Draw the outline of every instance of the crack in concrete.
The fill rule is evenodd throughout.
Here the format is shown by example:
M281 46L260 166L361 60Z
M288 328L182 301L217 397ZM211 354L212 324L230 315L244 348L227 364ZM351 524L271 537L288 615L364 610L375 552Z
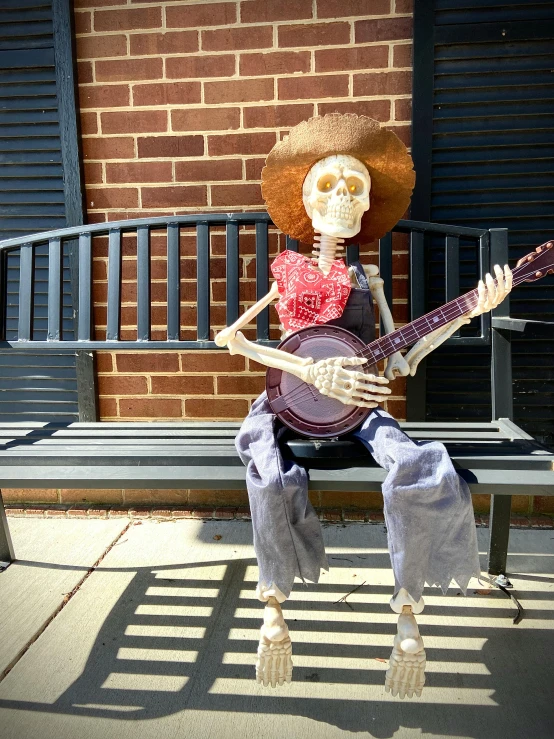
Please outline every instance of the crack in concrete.
M83 577L69 593L64 594L64 598L60 604L20 651L12 661L0 674L0 683L2 682L30 648L38 639L43 634L46 629L65 607L73 597L80 589L88 578L95 570L104 559L113 547L120 543L120 540L132 525L136 525L137 521L130 521L108 547L104 551L93 565L92 564ZM17 560L13 564L17 564Z

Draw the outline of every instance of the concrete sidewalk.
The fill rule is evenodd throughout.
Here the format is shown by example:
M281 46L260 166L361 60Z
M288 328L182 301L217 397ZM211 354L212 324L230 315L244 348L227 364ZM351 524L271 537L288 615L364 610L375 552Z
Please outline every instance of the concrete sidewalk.
M383 525L333 524L323 527L332 570L316 585L298 586L284 608L293 641L294 683L279 689L261 688L254 679L255 654L263 607L254 597L256 570L248 521L147 521L127 527L129 521L11 519L10 526L19 560L0 575L0 673L13 664L0 684L0 736L4 739L144 739L240 739L252 736L265 739L332 738L358 734L371 737L437 737L493 739L550 739L554 734L553 666L554 626L554 530L512 530L511 535L510 578L526 613L521 623L513 626L514 606L504 594L475 582L466 599L452 590L445 598L435 589L426 589L426 609L418 619L428 654L427 684L421 698L401 701L382 689L397 619L387 606L393 585ZM489 530L479 528L480 546L484 554ZM345 603L336 601L364 581Z

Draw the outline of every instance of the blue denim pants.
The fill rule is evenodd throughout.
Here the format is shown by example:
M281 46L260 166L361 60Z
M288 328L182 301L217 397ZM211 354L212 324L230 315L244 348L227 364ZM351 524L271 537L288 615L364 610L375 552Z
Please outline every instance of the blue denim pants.
M436 441L415 442L402 432L397 422L387 413L377 407L355 433L368 449L378 464L389 472L382 487L390 557L395 579L395 592L404 587L414 600L419 601L425 584L439 585L444 593L453 579L465 593L470 577L480 575L474 515L468 486L457 474L444 446ZM259 567L258 595L262 601L275 592L282 599L289 596L296 576L305 581L318 582L321 568L328 569L319 520L308 498L308 476L305 469L292 461L282 459L278 441L285 429L272 412L264 392L254 403L236 438L236 448L247 469L246 478L252 516L255 550Z

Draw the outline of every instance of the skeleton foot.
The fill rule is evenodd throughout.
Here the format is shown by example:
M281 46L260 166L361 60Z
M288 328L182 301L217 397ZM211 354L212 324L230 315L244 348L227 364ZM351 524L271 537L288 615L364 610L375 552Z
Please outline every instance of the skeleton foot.
M385 691L390 693L394 696L398 695L402 699L406 697L420 696L425 683L425 675L426 657L421 637L419 633L417 624L412 612L411 606L404 606L398 621L398 632L395 637L393 650L390 659L389 668L386 673L385 686Z
M284 620L279 602L274 597L270 597L266 605L264 615L264 622L260 631L260 640L257 653L258 657L256 664L256 681L266 686L276 687L285 683L290 683L292 679L292 646L287 626Z

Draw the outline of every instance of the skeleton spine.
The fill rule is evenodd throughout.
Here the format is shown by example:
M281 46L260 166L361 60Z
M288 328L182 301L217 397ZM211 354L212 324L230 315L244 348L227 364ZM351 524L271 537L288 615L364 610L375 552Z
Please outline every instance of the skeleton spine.
M324 275L328 275L330 271L333 262L336 258L339 251L343 249L344 239L333 236L322 234L316 232L314 239L316 243L314 243L314 249L311 254L318 259L318 266Z

